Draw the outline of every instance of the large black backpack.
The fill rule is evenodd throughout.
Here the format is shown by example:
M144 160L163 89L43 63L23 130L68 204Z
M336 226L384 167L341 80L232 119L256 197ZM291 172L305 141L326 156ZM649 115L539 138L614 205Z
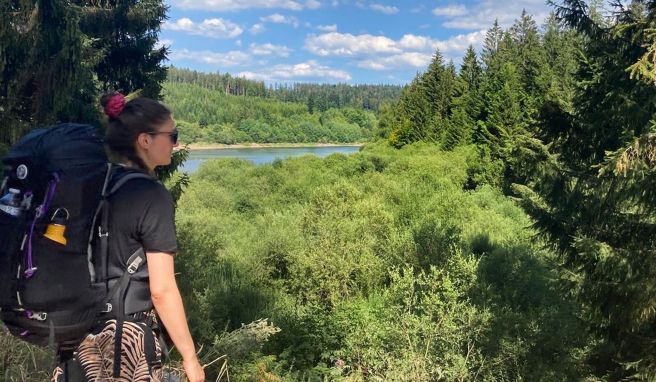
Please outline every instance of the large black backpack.
M108 189L113 171L106 157L102 140L94 127L80 124L60 124L50 128L33 130L11 148L7 156L2 159L4 174L0 179L0 268L0 317L11 333L31 343L45 345L79 341L97 321L100 314L114 309L110 303L129 286L131 275L146 262L143 252L135 254L129 259L125 274L110 289L105 281L97 277L107 262L107 197L129 180L135 178L151 178L141 173L130 173Z

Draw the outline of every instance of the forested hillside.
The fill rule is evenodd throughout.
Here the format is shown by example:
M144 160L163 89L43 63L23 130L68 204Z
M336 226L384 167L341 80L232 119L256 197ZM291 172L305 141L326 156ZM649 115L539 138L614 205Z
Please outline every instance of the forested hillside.
M378 107L387 108L399 98L402 87L389 85L336 85L302 84L265 86L263 82L254 81L223 74L207 74L185 69L169 68L168 80L164 85L164 101L174 110L183 143L230 144L243 143L346 143L367 141L376 135Z
M279 101L275 99L250 96L237 96L226 94L220 90L212 90L198 85L166 82L164 86L164 100L175 112L175 116L181 136L181 143L216 143L227 144L256 142L261 143L338 143L361 142L369 140L374 136L378 120L372 111L347 107L309 113L305 104Z
M198 85L208 89L221 91L227 94L242 96L252 96L275 99L286 102L296 102L305 104L310 113L317 111L321 112L331 108L351 107L378 110L381 104L397 101L403 86L382 84L376 85L322 84L298 83L275 83L267 86L261 81L256 81L238 77L234 77L227 73L221 74L204 73L181 68L171 67L168 72L167 82Z

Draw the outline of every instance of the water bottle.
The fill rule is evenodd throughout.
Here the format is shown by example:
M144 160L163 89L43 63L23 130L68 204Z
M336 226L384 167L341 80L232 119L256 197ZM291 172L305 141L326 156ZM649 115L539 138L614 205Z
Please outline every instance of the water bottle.
M1 211L15 217L19 217L22 213L20 193L20 190L12 188L9 188L7 193L0 199L0 211Z

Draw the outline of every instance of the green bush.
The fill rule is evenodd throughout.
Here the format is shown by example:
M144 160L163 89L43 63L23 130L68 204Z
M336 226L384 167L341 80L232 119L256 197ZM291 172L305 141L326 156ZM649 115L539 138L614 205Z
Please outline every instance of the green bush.
M190 319L201 342L211 343L215 336L261 318L269 318L280 330L259 350L229 365L232 376L240 380L265 376L271 380L402 380L415 381L444 380L573 380L586 374L581 366L587 337L577 318L580 309L560 294L552 255L535 242L531 222L512 201L491 185L468 189L476 150L472 147L458 147L449 152L440 151L435 145L417 143L396 150L384 143L375 143L350 156L337 154L321 159L311 156L281 160L260 167L238 160L209 160L191 177L192 184L179 202L178 219L181 253L178 260L186 275L182 283L186 296L194 302Z

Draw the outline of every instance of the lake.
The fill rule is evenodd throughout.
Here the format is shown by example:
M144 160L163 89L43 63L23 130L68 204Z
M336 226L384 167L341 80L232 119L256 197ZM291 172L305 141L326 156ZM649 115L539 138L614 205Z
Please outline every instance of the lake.
M292 147L288 148L274 147L250 148L209 149L191 150L189 157L180 170L187 172L193 172L197 170L201 163L208 159L225 158L237 158L247 160L257 164L265 164L273 162L276 159L281 159L309 154L324 157L334 153L350 154L358 152L360 147L356 146L326 146L322 147Z

